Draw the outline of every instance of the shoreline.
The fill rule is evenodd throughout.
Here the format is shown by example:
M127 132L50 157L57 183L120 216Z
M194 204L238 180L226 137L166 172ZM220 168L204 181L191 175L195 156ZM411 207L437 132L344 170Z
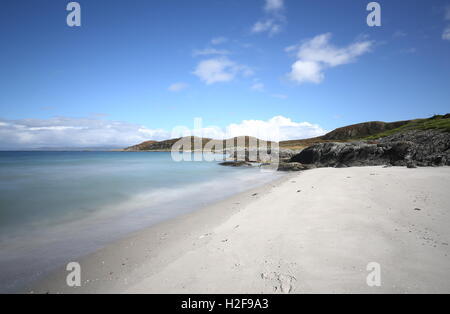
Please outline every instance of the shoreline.
M433 293L450 293L450 229L450 198L447 192L450 181L450 167L409 169L402 167L354 167L350 168L323 168L288 174L282 178L260 187L239 194L220 202L140 231L127 238L114 243L80 260L82 287L70 288L65 283L67 272L62 268L25 291L35 293ZM367 265L374 261L381 265L382 287L369 287L366 282Z
M156 257L161 250L167 251L175 244L186 235L199 232L200 236L207 234L207 230L211 227L221 223L250 203L255 199L254 194L262 195L274 186L279 185L296 174L286 173L281 177L260 186L249 189L208 205L199 208L192 211L131 233L121 239L115 241L91 253L81 257L76 261L67 261L67 263L79 261L82 271L82 287L69 288L66 284L66 277L68 273L64 267L59 267L49 274L25 287L18 293L116 293L118 281L128 274L135 271L135 266ZM109 266L113 270L106 272L102 271ZM117 255L123 255L128 257L121 258ZM128 263L134 267L125 267ZM173 252L172 259L177 255ZM93 278L95 279L84 279L83 277ZM194 231L194 226L199 229ZM117 254L117 250L123 252ZM120 277L114 276L120 273ZM205 229L205 233L200 232Z
M80 153L51 153L46 154L36 153L13 154L5 156L5 165L10 162L3 177L12 179L3 185L4 204L9 204L2 212L2 226L0 264L2 268L0 275L0 290L4 293L15 293L51 274L57 268L67 264L67 260L78 259L138 231L180 215L197 210L253 187L261 186L282 176L282 173L267 173L257 168L237 169L222 167L216 162L189 162L173 163L169 152L145 155L123 155L119 153L89 153L88 157ZM38 190L32 188L37 182L41 186Z

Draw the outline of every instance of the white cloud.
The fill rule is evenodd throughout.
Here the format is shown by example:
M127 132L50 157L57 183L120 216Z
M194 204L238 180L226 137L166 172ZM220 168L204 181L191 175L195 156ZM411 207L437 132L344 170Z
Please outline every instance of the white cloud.
M264 91L265 86L263 85L265 84L257 82L255 83L251 86L251 88L252 90L260 92Z
M314 137L325 134L327 131L323 129L319 126L308 122L295 122L288 118L281 116L276 116L266 121L260 120L245 120L238 124L231 124L226 127L223 138L231 138L237 136L245 136L243 135L253 136L264 140L281 141Z
M235 62L225 57L215 58L201 61L197 66L193 73L197 76L204 82L209 85L220 82L228 82L234 80L236 76L240 75L245 76L249 76L253 74L252 70L247 66L238 64Z
M442 37L443 40L450 40L450 25L446 27L443 32Z
M235 63L225 58L220 59L212 59L201 61L194 72L200 79L208 84L212 84L218 82L225 82L233 80L236 74L236 70L234 69Z
M287 75L290 79L299 83L311 82L317 84L323 81L324 77L323 71L328 68L346 64L353 62L360 56L370 51L374 42L366 40L359 41L342 48L336 47L330 44L331 33L325 33L317 36L297 46L291 46L284 49L289 52L297 50L297 60L292 66L291 72Z
M183 90L189 87L189 85L185 83L181 82L177 83L175 83L169 86L168 89L169 91L174 92L178 92Z
M175 136L172 132L162 129L150 129L144 126L124 122L99 119L54 117L50 119L37 119L5 120L0 121L0 149L76 148L113 147L126 147L150 140L164 140ZM297 122L282 116L276 116L266 121L262 120L245 120L239 123L234 123L222 128L213 126L201 128L202 136L217 139L225 139L244 135L257 137L266 140L278 141L307 138L323 135L327 131L317 125L307 122Z
M288 76L292 80L298 83L311 82L317 84L323 81L324 76L321 65L317 62L311 61L306 61L298 60L292 65L292 69Z
M27 119L4 121L0 122L0 149L24 149L49 148L112 147L124 147L144 141L150 138L159 139L167 138L171 134L163 130L156 129L152 130L138 125L117 121L112 121L97 119L56 117L49 119Z
M186 127L178 127L176 132L172 132L171 137L177 138L177 137L194 135L206 138L221 139L228 139L241 136L252 136L263 140L280 141L309 138L319 136L327 133L328 132L318 125L307 122L296 122L289 118L282 116L276 116L268 120L245 120L238 123L233 123L223 128L215 126L201 127L194 131Z
M298 50L298 45L292 45L290 46L289 46L284 49L286 51L284 52L290 53L294 52Z
M225 37L216 37L211 40L211 44L216 45L222 44L227 42L229 40Z
M259 21L254 24L252 28L252 33L257 33L268 32L270 36L272 36L278 33L282 30L282 26L277 22L273 19L268 19L263 21Z
M266 0L265 3L264 9L267 14L267 17L263 19L258 21L252 26L251 31L254 34L267 32L270 37L282 31L283 26L286 22L286 19L282 11L284 10L284 0Z
M284 0L266 0L265 6L265 10L269 12L274 11L278 11L284 8Z
M332 67L349 63L355 60L355 58L369 51L372 44L372 41L367 41L357 42L343 48L339 48L332 45L329 42L331 38L331 33L328 33L319 35L301 45L298 52L298 59L323 63Z
M215 55L227 55L231 53L228 50L211 48L204 48L206 49L198 50L194 50L193 52L193 56L198 56Z

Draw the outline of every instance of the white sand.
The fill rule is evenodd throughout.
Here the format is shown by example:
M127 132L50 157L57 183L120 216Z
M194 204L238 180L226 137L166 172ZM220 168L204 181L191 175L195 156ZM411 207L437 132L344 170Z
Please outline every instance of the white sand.
M33 292L70 293L86 292L153 293L353 293L450 293L450 167L409 169L399 168L366 167L339 169L317 169L291 175L286 179L237 196L215 205L142 231L81 260L83 284L81 288L70 288L65 285L65 270L59 271L33 288ZM367 266L372 261L381 265L381 287L370 287L366 284Z

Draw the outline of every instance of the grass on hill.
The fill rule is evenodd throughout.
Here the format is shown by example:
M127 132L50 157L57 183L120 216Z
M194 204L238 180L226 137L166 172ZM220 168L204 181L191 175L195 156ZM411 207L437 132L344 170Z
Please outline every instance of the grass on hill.
M428 119L417 119L410 122L398 128L386 131L373 135L363 138L366 140L372 140L380 138L389 136L397 133L402 132L413 130L427 130L432 129L441 130L446 132L450 132L450 115L441 116L443 115L438 115Z

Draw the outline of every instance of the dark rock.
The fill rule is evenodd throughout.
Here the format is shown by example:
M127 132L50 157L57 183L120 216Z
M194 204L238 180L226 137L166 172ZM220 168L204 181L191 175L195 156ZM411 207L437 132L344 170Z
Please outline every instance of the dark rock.
M307 148L297 155L291 158L290 162L298 162L304 164L314 164L319 167L337 167L360 166L367 164L374 165L383 165L386 163L386 159L379 158L384 153L384 149L373 144L368 144L361 142L355 142L353 143L320 143Z
M312 145L290 159L290 163L300 163L306 165L314 165L318 167L337 167L386 165L415 167L418 166L435 166L450 165L450 133L433 130L415 130L402 133L398 133L388 137L381 139L376 143L359 142L339 143L329 142Z
M288 149L250 149L246 148L244 149L239 149L231 151L229 158L234 161L260 162L290 161L288 160L300 152L299 151L295 151Z
M437 166L450 165L450 133L436 130L415 130L401 133L398 133L380 140L381 143L386 143L398 141L407 141L411 143L408 159L415 162L417 166Z
M244 161L226 161L228 162L223 162L218 165L225 166L237 167L248 166L253 166L249 163Z
M306 165L296 162L289 162L287 163L281 162L278 167L278 171L297 171L308 170L314 168L314 166L312 165Z
M279 150L275 152L278 153L280 162L281 161L288 161L294 156L300 152L301 151L296 151L288 149L279 149Z

